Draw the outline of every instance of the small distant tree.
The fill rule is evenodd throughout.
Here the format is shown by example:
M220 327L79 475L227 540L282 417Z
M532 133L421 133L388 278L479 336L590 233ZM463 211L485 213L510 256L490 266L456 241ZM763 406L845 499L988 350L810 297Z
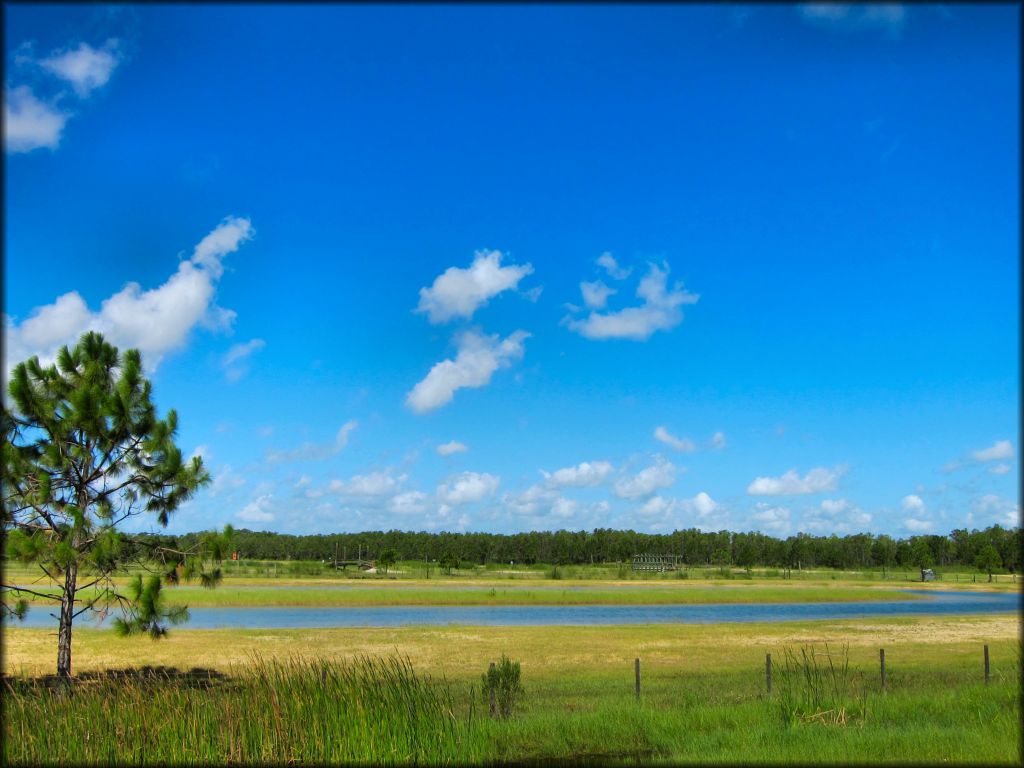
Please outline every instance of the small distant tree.
M990 543L983 546L976 556L974 563L975 567L980 571L988 574L988 582L992 583L994 571L1000 568L1002 564L999 554L995 547Z
M115 620L115 628L123 634L147 633L156 639L166 633L166 624L186 620L186 609L167 609L160 595L161 582L172 583L198 576L207 588L216 585L222 576L219 567L206 571L205 563L218 564L229 550L230 527L223 534L205 533L190 550L178 550L162 543L160 537L131 536L118 528L125 521L146 512L164 527L173 511L210 480L198 456L186 461L175 443L177 416L172 409L164 419L158 419L138 350L130 349L122 355L97 332L85 333L74 348L60 348L54 365L45 368L35 356L14 366L8 388L9 401L0 412L2 475L2 523L5 557L36 565L57 594L3 581L2 613L23 618L27 610L26 596L59 604L57 675L66 679L72 675L72 622L85 611L105 612L119 606L123 617ZM113 580L133 564L151 570L150 578L134 577L125 589Z
M910 562L917 568L922 570L934 566L934 558L932 550L927 541L924 537L917 537L912 543L910 551Z
M376 563L377 567L382 569L385 574L389 571L387 570L396 563L398 559L398 554L396 550L392 549L385 549L378 557Z
M453 569L459 567L459 558L451 552L445 552L439 560L439 567L446 569L446 574L450 576Z

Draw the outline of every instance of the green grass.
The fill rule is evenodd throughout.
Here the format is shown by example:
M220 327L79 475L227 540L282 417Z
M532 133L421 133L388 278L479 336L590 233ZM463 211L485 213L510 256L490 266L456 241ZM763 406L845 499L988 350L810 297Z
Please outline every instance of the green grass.
M976 670L956 661L903 668L890 678L890 692L881 694L871 668L858 656L851 664L860 688L843 693L862 703L859 715L838 724L826 718L785 718L781 693L765 694L763 669L730 666L682 672L656 665L645 667L641 699L634 698L631 669L592 668L531 674L531 659L522 658L525 693L517 713L507 721L487 719L477 687L466 677L450 681L421 677L403 660L253 662L233 670L232 679L202 689L179 680L118 682L112 680L80 686L71 696L57 696L37 685L18 681L5 693L4 758L11 765L74 763L78 764L276 762L466 763L588 759L594 762L816 764L943 763L1020 764L1019 656L1001 665L990 686L983 685Z

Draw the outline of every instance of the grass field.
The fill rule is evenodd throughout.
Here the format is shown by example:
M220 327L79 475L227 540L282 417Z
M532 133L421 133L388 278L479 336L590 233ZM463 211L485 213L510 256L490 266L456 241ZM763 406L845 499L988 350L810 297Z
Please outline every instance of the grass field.
M212 669L229 674L234 684L219 692L172 689L149 702L135 688L109 689L89 706L120 715L93 720L102 743L100 721L119 724L118 739L134 747L119 752L123 760L180 761L186 753L219 761L231 754L215 713L224 709L252 719L252 726L237 725L236 760L331 760L303 733L290 740L273 735L333 722L352 703L284 704L280 693L275 715L272 690L253 666L254 654L266 661L350 664L360 657L401 657L450 699L458 720L448 732L429 726L440 752L380 753L378 762L420 755L426 762L591 758L605 763L614 756L650 762L967 762L1016 764L1020 757L1019 624L1016 616L890 619L713 626L675 625L600 627L473 627L301 630L199 630L174 633L165 640L118 639L101 630L77 630L75 673L144 665ZM847 719L842 725L782 717L784 650L826 643L835 651L847 642L852 681L834 701ZM81 736L78 709L21 693L7 705L5 749L12 763L59 758L52 746ZM521 662L526 691L519 713L505 723L483 717L479 699L469 715L481 672L504 653ZM55 652L53 634L45 630L6 629L4 671L22 678L52 671ZM39 733L40 724L64 717L79 724L46 730L47 752L15 753L10 745L26 743L19 733ZM769 651L777 661L773 696L765 694L764 658ZM883 696L878 679L878 647L886 647L889 689ZM982 643L991 646L992 683L983 684ZM92 755L77 752L75 761L109 762L110 752L98 748ZM634 699L633 658L641 658L642 696ZM183 739L192 741L185 754L168 752ZM150 719L129 713L152 706ZM176 716L154 713L177 712L185 725L172 726ZM141 729L143 720L153 724L147 736ZM355 731L368 726L357 717Z
M73 669L77 676L132 669L132 678L80 685L71 697L58 697L30 682L55 670L55 631L3 626L3 671L14 686L5 693L4 756L10 764L145 762L295 762L450 763L568 760L717 763L943 763L1019 764L1021 643L1019 615L987 615L708 625L341 628L276 630L173 630L166 639L117 638L109 630L75 628ZM440 580L342 580L332 579L231 577L217 591L186 587L170 590L191 605L288 605L296 594L307 605L465 604L472 601L657 603L662 602L764 602L889 598L895 584L837 579L659 579L644 581L547 580L514 584L493 575ZM481 674L504 654L521 663L525 696L509 721L491 720L479 692ZM850 667L842 681L818 679L785 664L812 646L820 654L826 646ZM201 669L225 676L207 689L172 679L140 682L137 671L144 668ZM878 649L886 650L888 692L880 691ZM774 658L774 691L766 694L765 654ZM992 682L984 684L982 646L990 646ZM634 697L634 664L641 659L642 694ZM948 590L951 583L898 584ZM965 583L958 587L973 590L989 585Z

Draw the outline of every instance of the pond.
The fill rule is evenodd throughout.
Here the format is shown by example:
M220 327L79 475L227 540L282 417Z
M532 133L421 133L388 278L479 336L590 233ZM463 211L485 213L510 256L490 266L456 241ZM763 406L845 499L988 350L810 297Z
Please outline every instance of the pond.
M889 601L821 603L659 605L541 605L320 607L214 607L189 609L190 620L176 629L244 628L248 629L476 625L505 626L543 625L618 625L622 624L767 622L928 615L967 615L1018 612L1021 606L1020 593L1001 593L905 590L925 598ZM32 607L23 622L8 622L13 626L36 627L54 627L57 621L51 608ZM99 622L82 616L75 626L110 627L110 621Z

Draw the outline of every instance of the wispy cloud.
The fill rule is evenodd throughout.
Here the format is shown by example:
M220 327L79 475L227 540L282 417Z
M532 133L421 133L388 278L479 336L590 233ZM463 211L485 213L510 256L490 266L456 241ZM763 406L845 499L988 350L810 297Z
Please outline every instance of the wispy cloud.
M767 496L786 495L804 495L836 490L839 478L846 472L845 467L840 466L833 469L821 468L814 468L801 477L795 469L789 470L780 477L758 477L747 487L747 493L751 495L763 495Z
M506 290L515 289L522 278L532 273L534 268L530 264L501 266L503 255L500 251L476 251L475 257L469 268L450 267L435 279L432 286L421 288L417 312L427 313L429 321L435 324L444 323L456 318L471 318L476 310L490 299Z
M612 253L606 251L597 258L596 263L612 278L616 280L622 280L628 277L632 273L632 268L626 268L620 267Z
M454 454L467 452L469 449L467 445L457 441L453 440L447 443L441 444L436 447L436 451L439 455L447 457Z
M225 372L226 378L231 381L236 381L248 372L248 359L252 354L265 346L264 340L256 338L244 343L235 344L222 356L221 365Z
M102 47L97 49L84 42L80 43L77 48L56 51L38 62L44 70L69 83L80 98L86 98L94 91L107 83L120 61L119 43L118 39L108 39Z
M339 429L333 441L320 443L314 442L306 442L296 448L288 450L277 450L267 451L266 460L269 464L276 464L295 461L314 461L326 459L338 454L347 446L351 432L358 426L358 421L350 420Z
M59 109L51 102L45 102L36 97L31 88L22 85L13 88L5 89L4 108L4 138L6 151L12 153L24 153L40 148L56 149L59 145L62 132L70 114Z
M658 426L654 431L653 435L655 439L667 445L677 451L684 452L693 452L697 449L694 442L688 438L680 438L669 432L665 426Z
M667 287L668 265L664 263L661 268L652 263L647 274L640 282L635 295L644 301L641 305L604 313L593 311L584 319L572 319L568 316L563 320L571 330L587 338L595 340L617 338L643 341L659 330L670 330L682 322L683 316L679 306L696 303L700 295L688 293L678 281L670 291Z
M192 330L199 326L214 330L231 328L235 312L218 307L214 300L216 284L223 271L221 260L253 236L249 219L228 217L197 246L193 258L181 261L176 272L160 287L143 291L138 283L131 282L102 302L99 312L91 311L78 291L66 292L51 304L35 308L27 319L19 323L5 315L5 352L4 371L9 371L13 364L37 354L43 362L52 361L59 346L74 343L82 333L92 330L101 332L112 343L122 348L139 348L148 371L155 370L165 355L184 346Z
M797 11L802 19L813 25L841 32L857 31L867 29L882 29L894 37L899 37L906 22L908 14L907 6L900 4L868 3L810 3L797 6Z
M425 413L450 403L458 389L482 387L489 383L494 372L523 357L525 339L529 338L529 333L519 330L502 340L497 335L485 336L476 331L467 331L459 336L457 342L458 353L454 359L446 359L434 365L424 379L417 383L407 396L406 403L415 413Z
M974 465L1011 459L1014 457L1014 450L1010 439L996 441L989 447L972 451L965 457L958 458L946 463L942 468L943 472L948 474ZM1002 474L1009 470L999 470L997 466L989 470L994 474Z

